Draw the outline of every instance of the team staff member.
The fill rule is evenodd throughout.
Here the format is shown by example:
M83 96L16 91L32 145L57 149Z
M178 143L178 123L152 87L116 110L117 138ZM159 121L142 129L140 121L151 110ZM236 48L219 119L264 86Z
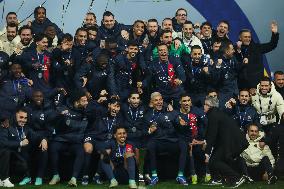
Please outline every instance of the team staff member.
M232 185L232 187L237 187L245 182L245 178L240 176L240 173L233 169L232 165L238 162L241 152L247 148L248 143L243 134L234 120L225 113L218 109L219 105L219 102L217 98L207 97L204 104L204 110L207 114L208 120L207 130L205 136L207 144L205 150L205 162L209 162L209 166L210 170L213 175L219 174L223 177L226 177L228 184Z

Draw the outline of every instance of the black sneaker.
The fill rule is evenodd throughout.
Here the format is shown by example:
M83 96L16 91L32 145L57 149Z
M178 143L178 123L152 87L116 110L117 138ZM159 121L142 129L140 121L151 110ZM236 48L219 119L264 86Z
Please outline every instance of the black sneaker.
M204 185L213 186L219 186L223 184L221 178L220 180L212 179L210 181L204 184Z
M230 187L231 188L237 188L243 184L243 182L244 184L246 180L243 175L239 180L233 183L232 184Z
M245 177L246 183L248 183L250 184L254 182L254 180L250 177L247 175L243 175L244 179Z
M272 185L270 184L275 184L277 180L277 177L275 175L271 175L268 179L267 184Z
M93 180L95 183L96 184L100 185L104 183L102 182L100 176L99 175L95 175L93 178Z
M81 184L85 186L89 184L89 177L90 176L86 175L82 177L82 181Z

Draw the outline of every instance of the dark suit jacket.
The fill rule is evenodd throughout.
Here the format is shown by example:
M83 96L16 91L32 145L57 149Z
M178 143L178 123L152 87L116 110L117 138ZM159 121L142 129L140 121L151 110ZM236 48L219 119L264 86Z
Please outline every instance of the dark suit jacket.
M207 154L211 154L211 152L220 148L223 148L224 155L225 159L231 159L237 156L244 150L247 148L248 144L244 134L239 128L235 120L228 115L217 108L211 108L207 114L208 118L208 125L206 129L206 138L207 146L205 150L206 155Z

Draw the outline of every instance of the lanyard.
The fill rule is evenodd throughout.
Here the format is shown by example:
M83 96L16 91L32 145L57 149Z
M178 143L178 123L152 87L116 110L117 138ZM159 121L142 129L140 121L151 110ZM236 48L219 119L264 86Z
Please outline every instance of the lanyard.
M238 113L240 121L240 124L242 127L245 120L247 112L246 110L246 108L242 117L240 109L238 106Z
M13 87L16 94L17 96L18 94L20 85L18 81L16 85L15 80L13 80Z
M41 53L37 53L38 60L40 64L44 64L44 53L40 54Z
M163 66L159 61L159 64L163 72L163 74L167 79L168 75L168 72L165 71ZM167 68L168 66L168 61L167 63Z
M207 40L203 40L203 43L202 44L207 48L205 49L210 50L212 45L211 40L209 39ZM209 44L205 43L208 41Z
M124 155L126 150L126 146L120 147L119 143L118 145L118 152L121 157Z
M21 128L21 132L20 134L17 127L16 129L19 141L23 141L21 140L26 138L25 135L23 128L22 126Z
M151 123L155 121L155 123L161 114L161 112L157 112L159 113L155 115L155 112L153 108L152 119L150 121Z
M108 132L111 132L112 127L113 129L114 121L115 123L116 118L113 119L111 124L109 124L109 120L107 116L107 124Z
M133 112L130 106L129 107L129 112L132 120L136 121L138 117L138 107L137 110L135 112L135 117L133 117Z

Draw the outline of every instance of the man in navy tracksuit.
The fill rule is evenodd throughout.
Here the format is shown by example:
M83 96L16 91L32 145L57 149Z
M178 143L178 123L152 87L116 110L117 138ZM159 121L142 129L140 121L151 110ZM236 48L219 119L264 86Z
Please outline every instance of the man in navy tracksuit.
M116 87L116 91L122 101L125 102L127 99L131 90L135 89L137 86L137 82L142 80L141 79L142 75L141 66L138 57L138 46L136 42L132 41L130 41L127 46L126 54L120 54L115 58L114 71Z
M87 126L88 122L87 118L85 114L85 108L87 107L88 103L87 97L85 95L82 91L73 91L71 98L67 102L67 106L61 106L57 107L57 110L60 115L58 117L54 133L50 143L50 155L51 165L53 177L49 184L53 185L57 184L60 180L58 169L59 154L65 151L70 151L75 157L73 165L72 177L68 183L68 185L73 186L77 186L77 179L81 171L83 164L84 159L83 141L84 133Z
M250 94L248 90L246 89L241 89L239 94L238 101L234 100L236 99L231 99L228 101L227 101L225 106L228 113L233 116L233 117L237 122L241 130L244 131L244 135L246 133L248 125L253 123L255 124L260 123L260 116L257 112L255 108L251 105L250 100Z
M51 22L46 16L46 9L44 7L40 6L35 8L34 13L35 20L31 22L32 33L36 35L36 34L43 33L47 27L51 25L55 28L57 36L61 36L63 34L62 32L56 24Z
M46 51L47 47L48 40L45 34L39 34L34 37L35 44L36 42L36 47L27 52L26 52L21 55L22 57L23 62L24 66L24 70L26 71L26 76L33 81L33 88L37 90L41 90L45 95L46 98L49 99L56 95L59 89L55 88L54 87L54 78L51 73L51 55Z
M177 182L183 185L188 185L186 179L183 175L186 163L186 160L189 154L189 170L191 177L192 184L197 184L197 175L195 169L195 161L202 162L200 168L205 167L204 162L204 153L201 146L205 144L204 139L204 127L202 118L198 114L195 107L193 109L190 96L187 94L183 94L180 98L180 106L181 104L180 110L175 112L176 116L175 117L175 124L177 133L179 140L180 157L179 158L179 172L177 178L176 177ZM208 182L210 177L207 169L206 176Z
M185 90L191 95L192 101L195 106L201 107L205 99L206 93L213 83L212 80L212 67L210 63L210 58L206 56L208 55L202 54L202 50L200 46L196 45L195 45L191 47L191 57L184 62L184 68L186 75L187 80L184 84Z
M11 74L4 79L4 80L0 82L0 117L1 121L7 120L14 113L16 109L24 105L24 103L28 102L31 96L31 89L28 83L28 79L22 76L22 68L20 64L16 63L12 64L10 68Z
M54 127L55 119L56 119L58 115L56 112L54 107L51 102L44 100L44 96L42 92L40 91L33 91L32 98L31 102L26 106L30 119L30 125L29 125L37 135L38 136L43 137L49 140L51 139L52 133L54 133ZM45 171L47 165L48 157L47 151L40 151L38 150L38 146L37 144L33 144L33 148L31 152L36 154L38 159L36 165L37 165L37 169L35 185L42 185L42 179L44 175ZM26 181L30 181L32 179L27 177Z
M222 55L222 62L216 61L215 65L215 69L213 70L214 80L218 87L218 90L220 95L219 100L220 98L220 107L222 108L224 105L229 99L238 95L238 88L237 81L238 75L244 67L247 62L242 63L238 62L234 55L235 51L233 46L231 42L227 41L224 41L220 47L220 51Z
M122 123L122 120L120 114L119 115L120 109L120 103L121 102L116 99L109 99L108 106L108 110L107 114L103 115L100 117L96 118L95 122L91 124L89 124L86 130L84 138L84 144L85 156L82 185L87 185L89 177L88 176L89 169L89 165L91 158L91 154L93 153L94 149L102 156L106 151L105 150L109 148L113 139L113 134L114 128ZM102 160L99 161L98 170L95 176L99 176L101 172Z
M42 136L38 137L32 130L32 129L26 126L28 119L28 115L27 110L23 109L24 108L19 108L9 121L9 127L5 128L0 126L0 174L1 186L8 187L15 187L9 180L10 170L15 170L22 173L21 175L29 176L28 163L29 150L32 142L36 142L38 147L40 147L42 151L47 151L47 140ZM32 180L26 180L26 177L20 184L20 185L29 183ZM14 169L10 168L11 164Z
M139 157L136 151L136 147L130 141L128 143L126 130L123 126L119 126L114 129L114 135L115 141L112 142L110 147L107 150L107 154L104 155L104 159L102 168L106 174L110 180L111 183L109 187L114 187L118 185L118 183L123 184L129 183L129 188L133 189L137 189L136 181L136 161ZM112 167L111 164L109 164L112 163Z
M128 140L132 142L138 149L142 147L144 147L143 140L145 135L144 133L145 127L144 129L143 119L145 112L145 108L142 104L140 96L138 92L138 91L133 90L135 91L130 92L130 94L128 98L128 103L122 104L121 111L122 116L123 120L123 126L126 128L127 132L127 136Z
M88 56L88 53L86 45L87 41L87 31L86 29L81 27L76 30L74 40L74 45L72 50L77 60L75 63L77 63L73 66L75 66L75 70L78 70L85 61L85 60Z
M149 162L152 175L150 185L155 185L158 181L156 156L158 152L163 152L178 153L178 141L174 127L171 121L174 119L174 115L170 112L165 112L163 109L163 100L162 96L159 92L155 92L151 94L151 104L152 108L145 114L144 119L144 123L146 130L143 132L147 133L147 144L146 146L149 159Z
M62 37L59 42L60 43L60 47L53 50L52 55L53 60L52 63L53 68L52 71L53 77L55 77L55 86L58 88L63 88L69 95L72 90L74 89L73 80L75 73L75 69L76 65L80 65L80 58L73 49L73 38L71 34L65 33Z
M101 40L105 40L108 38L113 38L118 39L121 34L121 31L126 29L126 27L122 24L118 23L115 19L113 14L109 11L105 11L103 15L103 19L102 20L101 25L98 30L98 38Z
M74 78L76 87L81 90L84 91L87 97L90 98L97 100L101 95L102 93L106 94L107 93L111 95L114 93L114 76L108 59L108 55L102 52L97 57L96 61L92 63L84 63L80 69L76 73ZM86 85L85 83L84 85L84 77L87 81Z
M178 106L179 97L183 92L183 86L182 84L185 80L186 79L184 70L179 60L179 59L174 58L170 57L169 58L167 45L163 44L159 44L158 49L159 59L153 61L149 66L150 74L146 77L142 83L142 87L144 88L149 86L153 83L154 83L153 90L154 91L160 92L165 100L165 102L169 103L173 102L174 106Z

